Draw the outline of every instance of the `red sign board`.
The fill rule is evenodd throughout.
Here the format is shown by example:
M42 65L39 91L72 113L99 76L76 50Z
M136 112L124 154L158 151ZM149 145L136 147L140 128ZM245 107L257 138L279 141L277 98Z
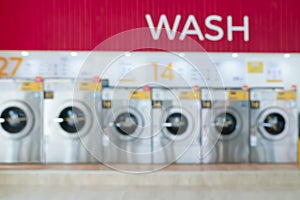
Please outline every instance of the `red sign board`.
M169 42L184 43L187 38L192 38L210 52L300 52L300 0L195 0L176 0L170 1L158 0L44 0L10 0L1 2L0 11L0 23L1 27L0 38L0 50L92 50L99 44L109 38L124 31L144 27L149 31L145 35L125 41L123 46L113 45L107 50L123 50L130 43L146 38L158 42L165 37ZM177 46L176 50L187 51L194 51L185 45Z

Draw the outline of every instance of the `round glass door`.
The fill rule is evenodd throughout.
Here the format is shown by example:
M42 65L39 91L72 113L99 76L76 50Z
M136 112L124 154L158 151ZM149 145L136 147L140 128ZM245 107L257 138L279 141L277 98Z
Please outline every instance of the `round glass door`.
M166 127L169 133L171 133L173 135L182 135L187 130L188 126L188 121L186 117L183 114L179 113L174 113L170 115L169 115L166 120Z
M132 135L136 130L138 126L138 120L136 116L134 114L126 112L127 113L121 113L116 119L114 123L114 125L119 133L123 135Z
M283 116L277 113L269 113L265 118L263 122L263 126L264 128L269 134L274 135L278 135L282 133L285 128L285 124L286 124L285 120Z
M215 124L217 131L223 135L227 136L228 135L232 134L236 129L237 124L236 119L232 114L228 113L223 113L219 115L218 115L215 120Z
M63 130L69 133L75 133L79 131L84 127L85 123L85 116L82 110L76 107L70 107L72 106L64 108L59 115L59 118L63 119L61 123L60 121L60 125Z
M6 131L11 134L16 134L20 132L26 127L27 123L27 117L24 111L24 110L21 109L17 107L8 107L2 112L1 117L3 119L3 123L1 123L2 128Z

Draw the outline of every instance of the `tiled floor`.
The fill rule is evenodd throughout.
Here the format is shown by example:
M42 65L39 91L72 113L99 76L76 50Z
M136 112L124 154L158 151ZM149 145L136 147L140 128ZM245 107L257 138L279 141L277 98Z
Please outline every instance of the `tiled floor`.
M300 174L299 165L223 165L201 166L172 166L163 170L151 173L136 175L123 173L99 166L88 166L84 165L74 166L43 166L39 165L31 166L9 166L2 165L0 172L0 200L100 200L109 200L113 199L122 200L178 200L213 200L217 199L226 200L278 200L300 200Z
M177 200L212 200L216 199L229 200L257 200L261 199L265 200L269 199L276 200L299 200L300 196L300 188L286 187L282 186L278 187L244 187L233 188L228 187L216 188L212 187L208 188L188 187L109 187L104 187L100 188L96 187L48 187L0 187L0 200L22 200L26 199L31 200L109 200L113 199L120 200Z

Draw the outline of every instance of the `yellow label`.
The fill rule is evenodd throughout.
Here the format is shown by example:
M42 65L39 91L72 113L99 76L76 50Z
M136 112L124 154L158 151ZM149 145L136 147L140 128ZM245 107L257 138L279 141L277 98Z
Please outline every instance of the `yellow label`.
M137 80L133 79L119 79L120 82L135 82Z
M248 73L263 73L263 62L248 62L247 65L248 69Z
M260 106L260 102L258 101L251 101L250 107L254 109L258 109Z
M297 96L296 95L296 91L278 91L276 95L276 99L279 100L296 100Z
M203 108L211 108L211 101L202 101L202 105L201 103L202 107Z
M152 103L152 107L155 108L161 108L162 106L162 101L153 101Z
M43 83L41 82L23 82L21 85L21 91L42 91L43 89Z
M278 79L276 80L267 80L267 82L283 82L283 80Z
M241 101L245 101L249 100L249 93L248 91L238 90L229 90L228 93L228 100L231 101L239 100L239 101L243 100Z
M79 86L79 90L88 91L101 91L102 87L102 84L98 82L81 82Z
M45 91L44 94L44 98L47 99L53 99L54 98L54 94L53 91Z
M184 100L200 100L200 91L196 91L197 90L193 91L180 91L179 95L179 99Z
M129 96L129 99L132 100L139 100L150 99L151 97L150 91L132 91Z
M109 100L104 100L106 101L102 101L102 107L105 108L111 108L111 101Z

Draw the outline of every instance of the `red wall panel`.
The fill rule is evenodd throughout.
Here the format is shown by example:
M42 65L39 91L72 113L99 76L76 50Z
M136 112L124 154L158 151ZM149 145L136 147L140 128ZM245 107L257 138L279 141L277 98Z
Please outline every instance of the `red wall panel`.
M123 31L141 27L148 27L145 17L146 14L151 14L154 24L157 24L161 14L166 14L171 25L172 25L177 14L182 16L178 30L181 31L189 15L194 15L203 33L216 33L207 28L204 23L205 18L210 15L217 15L222 17L222 22L214 22L224 30L224 36L220 41L198 40L197 36L192 37L208 51L215 52L300 52L300 0L294 0L196 0L175 0L171 1L161 0L42 0L10 0L1 2L0 11L0 49L5 50L92 50L100 43L110 37ZM249 16L249 41L245 42L243 38L243 33L239 32L233 33L233 41L227 41L227 23L226 19L228 15L232 16L234 25L241 25L244 16ZM117 45L112 45L111 50L120 50ZM192 50L187 47L178 48L183 51Z

